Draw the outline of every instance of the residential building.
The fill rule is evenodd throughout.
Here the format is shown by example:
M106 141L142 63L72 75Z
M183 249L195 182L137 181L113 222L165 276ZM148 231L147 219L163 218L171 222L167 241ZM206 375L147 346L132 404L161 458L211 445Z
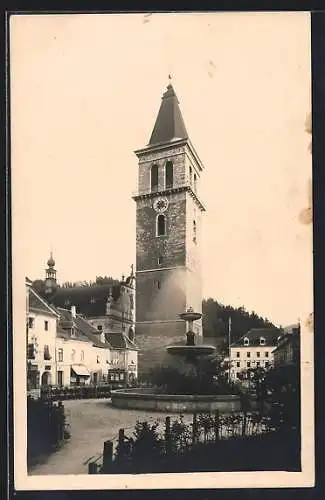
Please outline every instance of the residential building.
M132 383L136 380L138 371L137 362L138 348L123 332L112 332L111 342L108 341L101 331L76 312L76 306L73 305L68 309L48 304L32 287L31 281L26 279L26 307L28 311L26 324L27 332L27 346L28 368L27 373L28 389L38 389L42 386L55 385L64 386L118 382L124 384Z
M30 282L26 282L26 296L28 309L26 331L27 329L27 361L28 365L27 376L27 383L28 389L35 389L42 385L52 385L56 384L56 343L57 323L59 316L55 310L46 303L32 288Z
M108 373L111 360L110 345L99 340L97 334L97 330L83 318L76 314L76 309L74 305L70 310L59 308L55 308L60 316L58 324L56 348L57 352L57 384L62 386L94 384L96 385L104 382L108 382Z
M274 355L274 363L275 367L287 365L293 365L297 366L300 362L300 325L296 324L285 328L283 333L279 340L278 344L276 348L273 353Z
M277 346L279 338L281 334L281 330L277 328L260 328L256 329L252 329L233 343L230 345L230 379L235 380L241 377L245 377L249 369L262 368L267 369L273 365L274 361L274 351Z
M201 270L201 223L202 215L205 210L200 197L200 180L204 167L189 138L173 86L169 84L163 95L158 115L148 145L134 152L138 159L138 189L133 198L136 204L136 333L137 343L141 349L141 365L138 369L143 372L162 360L165 355L165 347L172 342L184 341L186 332L186 323L178 315L191 307L197 312L202 312ZM202 321L198 320L194 325L196 337L199 341L202 336Z

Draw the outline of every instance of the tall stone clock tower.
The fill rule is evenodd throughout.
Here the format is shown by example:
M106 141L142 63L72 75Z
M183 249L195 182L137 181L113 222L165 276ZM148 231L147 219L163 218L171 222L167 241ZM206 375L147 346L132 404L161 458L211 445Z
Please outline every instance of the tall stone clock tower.
M204 207L200 199L200 180L203 166L188 136L179 106L179 102L171 83L163 95L160 108L149 143L145 148L134 151L138 158L139 169L138 176L138 192L133 198L136 203L136 338L141 351L139 359L139 371L144 371L160 361L165 354L165 346L172 342L185 341L186 325L178 316L191 306L197 312L201 312L202 306L200 245L201 247L201 220ZM197 341L202 335L202 321L195 322Z

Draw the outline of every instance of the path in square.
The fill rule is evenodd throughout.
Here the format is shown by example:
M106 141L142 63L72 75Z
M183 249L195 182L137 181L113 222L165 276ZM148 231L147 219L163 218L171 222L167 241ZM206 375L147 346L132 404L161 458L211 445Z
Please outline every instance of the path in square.
M125 428L125 435L132 435L137 420L146 421L153 423L158 420L163 424L167 414L142 411L138 410L117 409L112 407L110 400L104 399L92 400L66 400L64 404L70 425L71 433L71 438L57 451L48 457L45 462L34 467L28 474L33 475L78 474L88 474L88 462L93 461L102 454L104 441L109 440L116 440L120 428ZM191 416L187 416L186 420L191 419ZM98 462L101 463L101 457Z

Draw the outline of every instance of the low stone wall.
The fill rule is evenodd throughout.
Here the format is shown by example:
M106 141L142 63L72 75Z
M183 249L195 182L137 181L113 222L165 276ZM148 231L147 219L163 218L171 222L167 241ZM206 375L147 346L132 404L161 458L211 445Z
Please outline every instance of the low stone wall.
M157 394L151 389L130 389L116 390L111 392L112 406L124 409L135 409L151 411L184 413L203 412L211 412L218 410L222 413L232 412L241 410L240 398L236 395L179 395Z

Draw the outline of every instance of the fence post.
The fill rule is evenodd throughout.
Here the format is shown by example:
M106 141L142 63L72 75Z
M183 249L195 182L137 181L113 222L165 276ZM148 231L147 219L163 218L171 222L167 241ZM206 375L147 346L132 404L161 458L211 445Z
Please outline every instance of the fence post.
M62 442L64 438L64 431L65 419L64 406L60 400L58 403L57 409L57 413L58 419L57 417L58 434L59 442Z
M214 423L215 433L215 441L216 443L219 439L219 423L220 425L219 416L219 410L216 410L215 413Z
M242 434L243 438L246 434L246 429L247 417L247 413L245 410L243 416Z
M169 455L170 455L171 449L171 428L170 426L171 420L169 416L167 416L165 420L165 438L166 454Z
M105 474L109 473L112 467L113 457L113 442L109 440L108 440L104 442L103 457L103 463L102 472Z
M98 472L98 467L96 463L94 462L89 462L88 467L88 474L97 474Z
M197 435L197 430L198 426L197 421L197 414L195 413L193 413L193 419L192 440L192 444L194 444L196 443Z

